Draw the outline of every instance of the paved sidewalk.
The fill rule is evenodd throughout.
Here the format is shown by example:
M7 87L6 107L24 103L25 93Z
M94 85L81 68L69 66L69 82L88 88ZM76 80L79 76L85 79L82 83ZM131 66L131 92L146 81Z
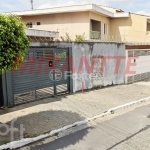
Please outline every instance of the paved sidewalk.
M10 126L12 120L17 118L17 121L15 123L15 140L19 140L19 134L20 124L24 124L23 125L25 129L24 136L27 137L32 137L37 136L55 129L61 128L62 127L73 123L77 121L80 121L93 116L98 115L106 111L111 108L124 104L143 98L150 97L150 86L141 85L135 84L129 85L122 85L90 91L83 94L79 93L72 95L61 96L54 98L50 98L26 104L9 109L4 110L0 110L0 122L6 124ZM0 145L4 144L10 141L10 133L6 136L0 136ZM0 128L0 132L5 131L5 128Z

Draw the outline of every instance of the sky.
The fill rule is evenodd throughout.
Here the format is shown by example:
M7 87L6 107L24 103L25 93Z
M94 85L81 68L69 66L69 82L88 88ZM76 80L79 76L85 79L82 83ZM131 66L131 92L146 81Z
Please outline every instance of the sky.
M126 12L132 12L139 13L143 14L150 15L150 0L33 0L34 2L34 9L39 9L52 7L69 5L80 4L84 4L91 3L95 4L111 6L117 8L119 8L125 11ZM6 12L17 11L30 10L31 8L30 0L0 0L0 12Z

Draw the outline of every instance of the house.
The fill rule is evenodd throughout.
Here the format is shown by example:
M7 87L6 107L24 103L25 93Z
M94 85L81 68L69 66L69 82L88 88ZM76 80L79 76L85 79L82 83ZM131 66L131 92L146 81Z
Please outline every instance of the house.
M80 35L84 33L86 40L95 40L125 42L135 42L146 43L150 42L150 16L141 15L133 13L125 12L123 10L110 7L92 4L85 4L83 5L78 5L70 6L58 7L43 9L27 10L29 11L12 12L12 13L20 16L27 25L28 28L33 29L51 31L59 32L59 36L65 36L66 32L70 35L73 40L76 34Z
M24 103L25 102L29 102L54 95L57 95L61 93L72 92L76 92L85 89L90 89L96 87L106 86L110 85L127 84L143 80L150 78L150 43L150 37L149 39L150 31L150 17L148 16L131 13L127 13L122 10L104 6L99 6L91 4L83 5L70 6L36 10L17 12L12 12L12 14L18 14L27 25L26 33L31 40L37 40L38 42L31 42L31 45L26 55L24 64L13 73L12 72L8 72L0 77L4 88L0 90L3 95L0 95L4 103L0 102L0 106L12 106ZM81 34L85 33L86 41L81 43L47 42L39 42L41 40L48 41L52 38L58 39L60 36L64 36L67 31L71 37L74 38L76 34ZM29 57L34 57L36 61L31 61ZM93 68L93 72L87 72ZM58 74L60 80L56 80ZM60 58L58 63L56 57ZM94 41L92 44L88 41ZM32 67L28 67L28 63ZM54 72L53 65L56 70ZM94 63L92 58L95 58ZM68 77L68 72L71 76Z

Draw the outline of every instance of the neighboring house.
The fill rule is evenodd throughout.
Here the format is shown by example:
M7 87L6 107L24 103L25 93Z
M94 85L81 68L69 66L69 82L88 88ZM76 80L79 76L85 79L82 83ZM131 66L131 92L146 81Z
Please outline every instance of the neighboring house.
M109 7L105 6L91 4L87 4L83 5L79 5L59 7L43 9L27 10L29 11L11 12L22 17L23 21L27 23L27 27L30 28L49 31L58 31L60 36L65 36L66 31L74 40L76 34L81 34L85 33L86 40L93 40L114 41L138 42L142 43L146 42L150 42L150 16L141 15L132 13L127 13L119 9Z

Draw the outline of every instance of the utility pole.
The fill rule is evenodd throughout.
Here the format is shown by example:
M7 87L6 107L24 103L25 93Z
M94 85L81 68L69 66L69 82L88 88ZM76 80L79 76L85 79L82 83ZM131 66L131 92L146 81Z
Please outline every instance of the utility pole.
M33 11L33 0L29 0L31 1L31 8Z

